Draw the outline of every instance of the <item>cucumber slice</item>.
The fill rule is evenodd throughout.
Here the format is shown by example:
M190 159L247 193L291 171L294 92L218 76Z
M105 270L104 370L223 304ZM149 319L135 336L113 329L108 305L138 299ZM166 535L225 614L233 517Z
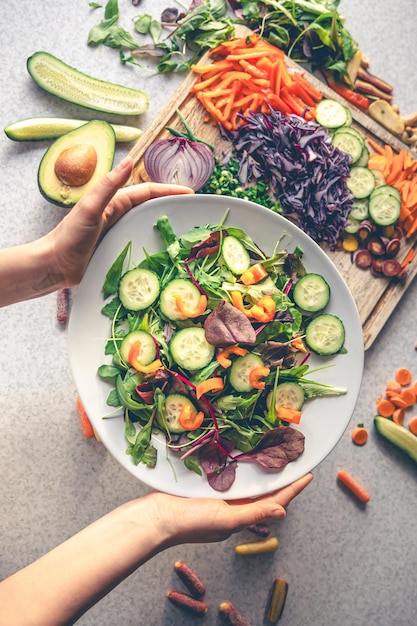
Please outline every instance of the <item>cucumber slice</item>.
M314 273L308 273L298 280L293 290L293 295L294 301L299 308L307 312L317 312L323 310L327 305L330 299L330 287L325 279L321 275Z
M39 117L37 118L29 118L15 122L7 126L4 131L8 138L15 141L37 141L57 138L89 122L86 120L48 117ZM133 126L110 124L112 126L115 136L117 142L129 142L137 140L142 135L142 130Z
M379 226L389 226L395 223L399 218L401 210L401 199L398 199L397 195L392 193L389 191L383 191L388 188L386 186L378 188L375 192L371 194L369 202L369 215L373 222Z
M358 161L362 154L364 143L362 138L359 138L349 131L352 129L339 129L334 135L332 141L333 145L351 157L351 163L354 164Z
M334 100L330 99L324 99L316 104L316 122L322 126L330 129L339 128L348 123L348 117L345 106Z
M250 259L248 251L238 239L232 236L226 236L222 245L222 256L227 266L234 275L242 275L250 266Z
M366 145L364 145L362 151L361 155L355 164L356 166L367 167L369 159L370 152ZM373 172L375 171L377 170L373 170Z
M175 296L181 296L184 307L188 310L194 310L197 306L201 295L199 290L190 280L184 279L174 279L162 290L160 298L160 309L164 317L170 320L181 320L188 319L178 310L175 300Z
M140 349L137 358L138 363L141 365L148 365L156 359L156 346L152 337L148 332L139 330L128 333L123 340L120 347L120 353L123 360L126 364L129 364L129 354L132 347L136 342L140 342Z
M374 424L378 433L388 440L408 455L413 460L417 463L417 437L406 428L405 427L395 423L390 419L377 415L374 419Z
M160 290L160 285L158 276L152 271L140 268L136 268L125 273L122 277L119 284L119 298L126 309L133 311L143 310L150 306L158 297Z
M355 218L349 212L345 226L345 232L349 234L354 234L358 231L360 224L360 220L359 220Z
M285 382L277 386L275 394L275 403L276 409L283 407L295 410L301 410L305 400L305 394L304 390L300 384L293 382ZM272 390L268 395L266 403L269 410L273 395Z
M237 358L233 363L230 369L230 382L234 389L239 392L249 392L254 390L249 381L249 373L255 368L264 366L264 363L260 356L248 352L245 356Z
M355 199L352 205L352 208L349 214L349 218L355 219L356 220L361 221L365 219L369 216L369 200L366 198L362 199Z
M165 417L166 425L169 431L173 433L181 433L186 431L180 424L179 417L183 408L187 405L189 408L193 417L197 414L198 410L188 397L179 394L169 394L165 401L165 409L166 413Z
M370 196L375 187L375 179L371 171L365 167L355 166L351 168L349 177L346 182L347 187L353 194L354 198L361 199Z
M188 327L177 332L172 338L170 342L170 348L173 359L179 366L187 370L193 371L201 369L210 363L214 355L214 346L208 343L205 337L205 333L204 328L198 327Z
M388 185L382 185L375 189L372 193L372 197L375 197L380 194L390 195L397 199L400 203L401 201L401 195L400 191L396 188L392 186Z
M335 354L340 351L344 344L345 336L345 329L342 321L337 316L330 314L322 314L311 320L306 328L305 341L308 347L314 352L319 355L326 356Z
M93 110L122 115L140 115L148 110L149 104L147 95L141 91L100 80L83 73L68 65L56 57L48 53L40 51L33 54L27 61L27 68L30 75L37 85L46 91L62 99Z

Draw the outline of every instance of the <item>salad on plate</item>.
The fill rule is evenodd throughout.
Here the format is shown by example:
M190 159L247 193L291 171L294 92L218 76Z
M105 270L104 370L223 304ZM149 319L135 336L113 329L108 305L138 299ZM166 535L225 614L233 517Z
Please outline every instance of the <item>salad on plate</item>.
M181 235L174 232L170 219L164 214L157 219L156 227L164 246L162 251L150 254L144 249L142 261L136 263L131 259L132 241L128 242L108 270L103 285L103 295L106 300L101 313L109 318L109 332L104 351L112 359L98 368L99 377L110 384L107 419L123 416L126 451L134 464L154 468L158 462L157 441L163 441L168 455L181 461L188 470L206 477L211 489L226 492L234 482L240 463L254 463L267 472L278 472L304 453L303 410L313 398L343 395L348 390L313 380L316 370L334 366L327 357L345 352L345 325L339 317L326 311L331 298L331 289L325 277L306 268L303 262L303 250L298 246L290 253L284 246L284 234L270 252L263 251L245 229L227 224L227 213L220 223L194 227ZM323 365L312 370L309 365L310 354L323 358Z

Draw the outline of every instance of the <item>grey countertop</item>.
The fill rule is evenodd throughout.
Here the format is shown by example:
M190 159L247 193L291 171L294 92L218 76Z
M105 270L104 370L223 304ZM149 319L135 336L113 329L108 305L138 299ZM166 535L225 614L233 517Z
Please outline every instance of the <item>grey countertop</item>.
M233 545L247 537L245 532L220 544L175 547L151 560L78 621L84 626L155 626L198 623L218 625L217 607L222 600L232 600L254 626L264 625L263 612L273 577L284 577L290 586L281 626L410 626L416 623L416 465L377 437L372 425L376 398L399 366L408 366L417 379L416 324L417 292L413 283L365 358L363 385L351 422L338 445L315 471L315 480L290 507L286 519L272 524L272 530L280 539L280 549L272 555L245 558L234 556ZM0 375L1 577L9 575L117 505L146 492L147 488L116 463L99 442L82 438L75 405L76 394L68 364L66 330L56 322L56 296L50 296L1 309ZM37 3L24 0L2 4L1 126L26 117L45 116L82 117L80 109L39 91L26 72L26 58L42 49L101 79L144 89L150 96L150 111L138 122L145 129L181 81L179 76L154 76L120 64L116 52L105 48L91 49L86 44L88 30L103 14L90 9L87 1L44 0ZM410 0L342 0L340 8L349 29L371 61L371 69L395 86L396 101L405 115L417 109L417 39L415 35L416 7ZM14 144L3 133L0 142L2 192L0 198L1 246L7 246L35 239L51 229L63 217L63 211L47 203L38 192L36 172L48 142ZM201 620L187 616L166 601L166 593L176 582L172 564L178 557L187 561L206 582L209 615ZM336 472L342 466L359 479L372 495L367 506L359 506L336 482ZM127 0L119 0L124 25L138 13L151 13L158 18L166 2L145 0L136 8ZM360 421L370 428L370 441L359 449L350 442L350 430ZM117 147L116 163L130 150L128 144Z

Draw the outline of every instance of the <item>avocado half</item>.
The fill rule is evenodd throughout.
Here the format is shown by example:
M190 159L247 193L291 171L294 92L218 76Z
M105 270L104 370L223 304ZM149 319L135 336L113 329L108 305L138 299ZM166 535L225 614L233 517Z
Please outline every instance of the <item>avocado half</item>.
M53 142L43 157L38 170L38 184L41 194L49 201L58 206L71 208L107 173L111 170L114 158L116 140L114 131L111 125L105 121L93 120L65 134Z

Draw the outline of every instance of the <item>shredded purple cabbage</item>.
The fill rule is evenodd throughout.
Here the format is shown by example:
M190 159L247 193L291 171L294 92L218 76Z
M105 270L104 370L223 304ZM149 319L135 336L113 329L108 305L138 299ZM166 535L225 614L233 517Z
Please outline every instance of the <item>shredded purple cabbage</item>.
M295 223L318 243L326 242L333 249L343 233L348 214L352 208L353 196L346 186L346 180L349 175L349 167L350 157L332 144L328 131L316 123L295 115L284 115L272 109L269 114L253 113L241 118L245 121L231 136L236 156L240 162L239 178L243 184L255 179L262 179L269 183L271 191L281 203L284 215Z

